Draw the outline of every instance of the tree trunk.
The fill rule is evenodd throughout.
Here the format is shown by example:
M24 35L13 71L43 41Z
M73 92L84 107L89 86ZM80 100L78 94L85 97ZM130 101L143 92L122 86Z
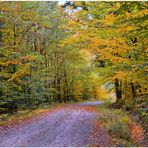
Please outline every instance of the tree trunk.
M133 83L131 83L132 96L133 100L136 96L136 93L135 88Z
M115 79L115 85L116 97L117 101L115 102L118 102L121 98L122 100L122 93L121 86L121 82L120 84L118 79Z
M0 19L0 46L2 45L2 31L1 31L4 27L2 26L4 25L2 19ZM2 15L2 12L0 10L0 15Z
M58 102L62 103L61 92L61 82L59 76L57 78L57 91L58 95L57 93L58 101Z
M13 42L14 46L14 53L16 50L15 51L16 45L16 27L14 23L14 31L13 29L14 37L14 42L13 40L14 44ZM16 66L17 65L13 64L13 73L17 72L16 71Z
M68 100L69 92L68 82L67 79L67 75L65 65L64 67L64 84L65 82L64 89L64 98L65 104Z
M34 44L33 42L35 52L37 52L38 48L37 41L37 31L35 29L34 38Z
M99 67L105 67L105 61L103 60L99 60Z

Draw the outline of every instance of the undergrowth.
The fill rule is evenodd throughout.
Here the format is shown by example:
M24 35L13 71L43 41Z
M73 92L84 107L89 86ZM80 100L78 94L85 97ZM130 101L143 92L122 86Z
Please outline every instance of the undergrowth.
M57 104L53 104L51 105L45 105L35 109L31 109L19 110L17 113L13 114L1 114L0 117L0 130L1 130L6 127L9 126L17 125L18 124L22 123L27 120L32 119L32 118L41 116L43 114L52 110L54 110L54 106L56 108L61 105Z
M99 120L100 125L101 125L106 128L109 133L112 137L112 140L115 142L116 146L135 146L135 145L131 138L131 133L130 128L131 120L129 116L124 112L120 109L112 109L108 108L108 104L104 104L100 105L96 108L99 113L98 122Z

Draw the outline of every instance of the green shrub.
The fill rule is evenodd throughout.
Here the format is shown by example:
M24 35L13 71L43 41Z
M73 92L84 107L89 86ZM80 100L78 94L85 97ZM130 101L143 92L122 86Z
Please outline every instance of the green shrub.
M7 110L9 109L5 108L0 107L0 114L7 113L9 111Z
M106 126L106 127L110 133L114 135L119 138L127 140L130 139L130 130L128 126L128 125L121 121L115 121L117 122L113 121L115 122L109 122Z
M103 106L99 106L98 110L99 114L99 119L98 117L99 123L100 123L107 129L110 134L114 137L121 140L119 141L123 141L122 140L126 143L131 143L130 134L130 129L129 125L131 121L130 120L130 119L127 114L120 109L111 109L107 108L106 104L105 106L101 105Z
M112 140L116 142L116 147L135 147L135 145L131 142L127 140L118 138L115 138Z

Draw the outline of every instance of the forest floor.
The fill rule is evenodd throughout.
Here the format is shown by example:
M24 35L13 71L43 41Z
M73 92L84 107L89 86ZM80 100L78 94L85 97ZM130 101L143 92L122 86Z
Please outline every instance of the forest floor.
M98 101L91 101L87 102L80 103L63 105L59 107L56 107L52 110L44 112L41 115L34 118L30 118L29 120L24 121L17 125L8 127L5 129L1 130L0 135L0 147L8 146L12 146L12 147L16 146L35 147L43 147L47 146L52 147L66 146L70 147L91 146L116 146L115 141L111 140L113 139L111 135L109 135L107 129L102 126L98 122L98 116L101 116L100 111L97 111L95 107L102 103ZM101 124L104 118L100 118Z

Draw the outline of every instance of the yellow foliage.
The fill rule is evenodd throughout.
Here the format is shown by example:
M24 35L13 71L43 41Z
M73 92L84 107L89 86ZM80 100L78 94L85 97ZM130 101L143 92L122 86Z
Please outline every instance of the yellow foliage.
M23 65L25 66L20 70L13 74L12 77L7 81L15 81L21 83L23 82L19 79L25 76L30 74L30 70L31 64L25 64L27 65Z
M98 87L96 89L96 97L100 99L108 99L108 95L104 87L102 86Z
M127 79L127 78L131 72L119 71L118 70L113 78L113 80L116 79L122 80Z
M104 21L102 22L106 24L104 25L112 25L116 20L116 16L115 18L114 14L109 14L111 15L106 15Z

